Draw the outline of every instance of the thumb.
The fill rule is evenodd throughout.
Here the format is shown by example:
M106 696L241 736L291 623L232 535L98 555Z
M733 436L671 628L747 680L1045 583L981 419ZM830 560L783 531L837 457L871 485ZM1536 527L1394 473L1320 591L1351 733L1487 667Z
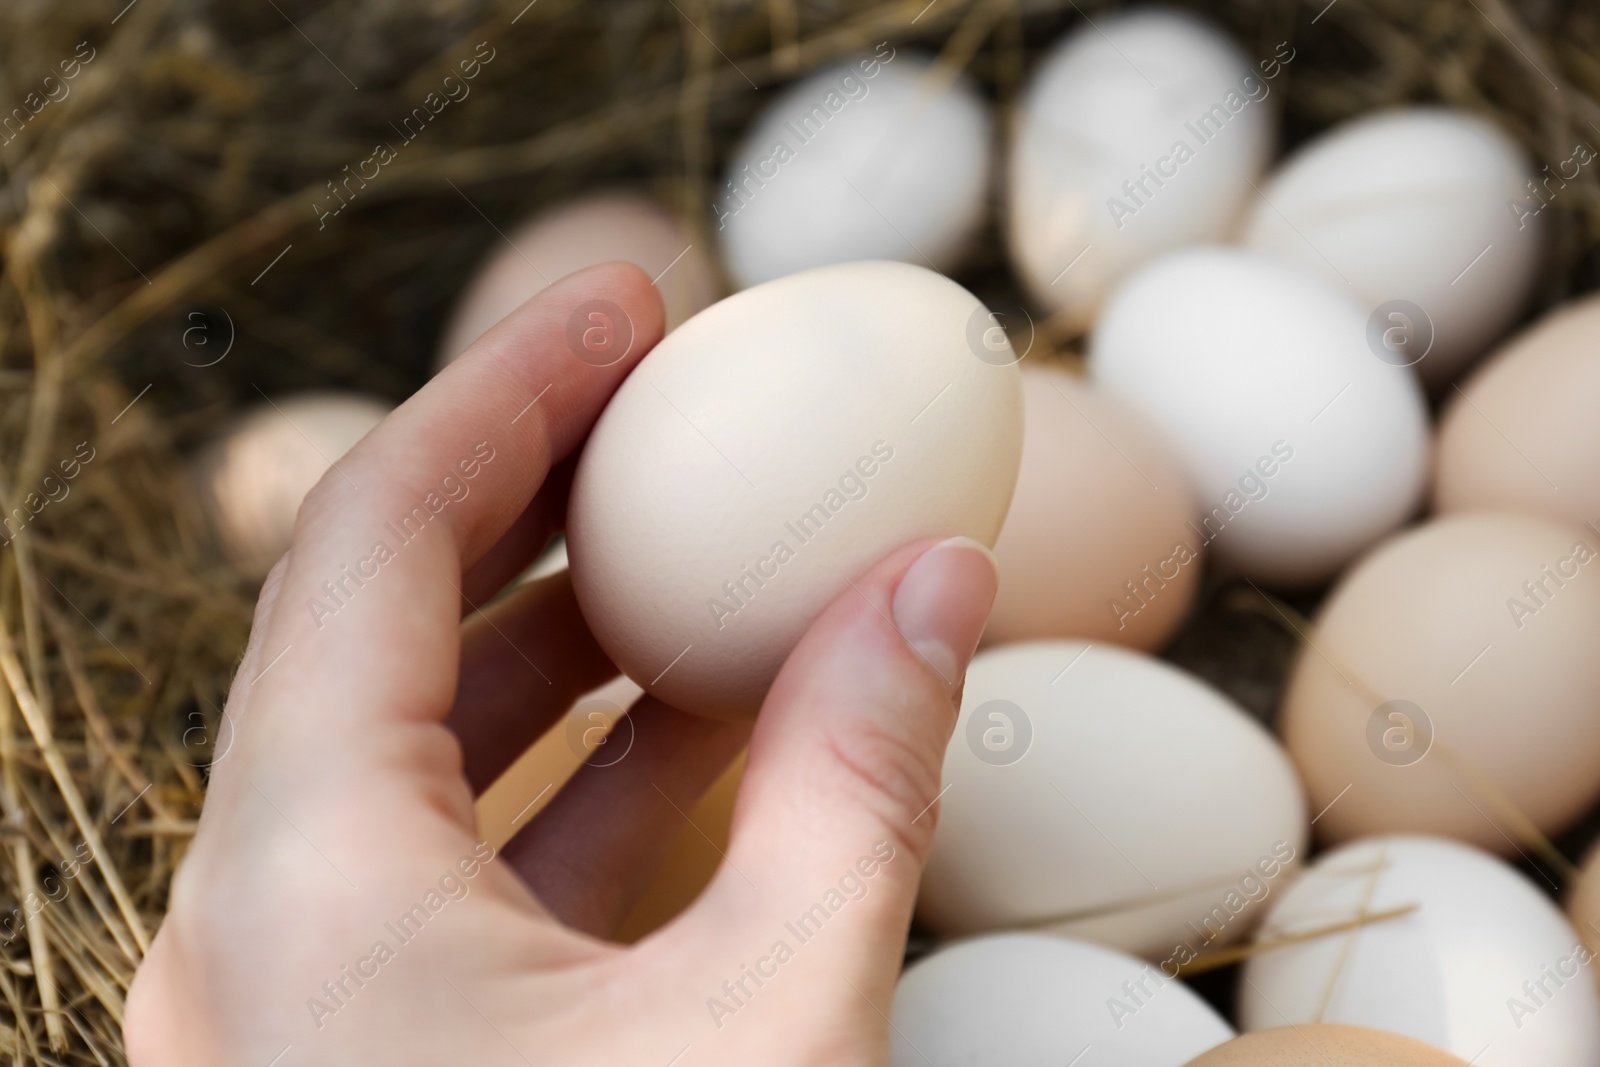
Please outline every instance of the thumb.
M943 758L957 715L962 679L983 630L998 584L994 558L981 544L966 538L906 545L854 582L821 615L790 656L767 697L753 736L725 863L685 925L728 950L729 962L749 963L784 941L797 955L783 970L811 971L830 997L886 1010L899 967L918 883L933 834ZM812 984L806 1008L815 1011L818 985L790 979L778 984L795 990Z

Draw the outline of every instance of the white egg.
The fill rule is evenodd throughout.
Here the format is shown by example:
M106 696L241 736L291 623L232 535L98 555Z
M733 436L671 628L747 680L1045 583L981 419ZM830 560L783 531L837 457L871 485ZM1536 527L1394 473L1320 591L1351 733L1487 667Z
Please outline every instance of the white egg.
M440 338L435 364L440 369L461 354L472 342L538 292L564 276L608 261L636 263L653 278L664 302L668 331L717 299L720 287L711 256L688 227L651 199L631 192L612 190L580 197L548 208L496 240L483 264L465 287Z
M1178 968L1203 951L1248 933L1263 901L1285 885L1306 843L1307 820L1301 789L1287 756L1267 730L1226 698L1194 677L1149 656L1110 645L1038 640L980 651L968 671L960 718L947 752L938 824L917 910L930 929L952 935L1023 924L1109 945Z
M390 412L388 403L355 394L305 393L262 403L248 411L197 455L191 468L203 505L228 557L247 574L262 575L289 549L300 504L326 471Z
M566 535L572 576L580 605L599 642L619 667L657 697L684 710L725 718L752 717L788 653L822 608L893 548L917 538L965 535L992 546L1007 510L1021 457L1021 380L1008 347L998 354L984 345L993 322L984 306L953 281L913 265L874 261L821 268L749 289L712 306L666 337L625 380L594 427L575 476Z
M1431 107L1413 107L1369 114L1338 126L1298 149L1278 170L1255 203L1245 232L1248 245L1319 271L1358 300L1397 363L1413 365L1425 382L1436 387L1449 381L1517 318L1536 279L1540 247L1542 200L1532 192L1532 172L1520 147L1490 122L1467 112Z
M1225 239L1242 213L1253 180L1273 153L1275 122L1271 83L1294 53L1284 45L1254 67L1234 43L1206 22L1175 10L1147 9L1103 16L1057 45L1034 73L1021 104L1010 157L1007 235L1016 266L1033 299L1079 328L1087 328L1110 289L1139 264L1176 246Z
M1239 1020L1246 1031L1314 1022L1339 1023L1395 1031L1442 1048L1480 1067L1588 1067L1600 1060L1600 1004L1587 949L1552 901L1535 884L1499 860L1468 845L1426 836L1397 835L1363 839L1321 856L1272 907L1257 941L1267 942L1414 905L1407 914L1265 951L1247 962L1239 992Z
M857 260L898 260L945 270L954 266L983 220L991 171L991 122L986 105L963 77L885 44L872 53L820 71L786 90L759 119L736 151L712 207L729 273L740 285L749 286L809 268Z
M1183 460L1201 506L1196 534L1217 560L1251 578L1289 586L1325 580L1369 544L1407 519L1416 506L1427 476L1429 441L1424 398L1412 372L1378 359L1365 343L1365 315L1351 299L1308 270L1260 253L1237 249L1201 248L1175 252L1141 269L1121 287L1107 306L1093 336L1089 369L1094 380L1139 408L1163 430Z
M1027 1067L1083 1063L1087 1067L1176 1067L1235 1036L1229 1024L1188 987L1140 960L1094 945L1038 934L1010 934L980 937L954 944L910 966L900 979L893 1003L889 1062L892 1067Z

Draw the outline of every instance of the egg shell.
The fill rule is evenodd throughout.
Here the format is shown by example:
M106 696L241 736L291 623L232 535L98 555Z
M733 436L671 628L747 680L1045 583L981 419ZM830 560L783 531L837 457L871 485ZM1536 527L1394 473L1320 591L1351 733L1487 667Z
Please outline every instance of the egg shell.
M1561 517L1580 524L1600 519L1600 420L1595 417L1600 401L1600 296L1591 295L1548 314L1493 355L1452 399L1440 422L1433 502L1441 513L1475 510L1525 510Z
M330 467L387 415L392 408L382 401L354 394L315 392L276 399L251 408L197 454L190 468L200 499L227 556L244 572L262 577L289 548L300 503Z
M1567 897L1566 912L1568 917L1591 952L1600 954L1600 847L1591 847L1577 879L1573 884ZM1600 972L1596 972L1595 978L1600 981Z
M1541 204L1528 189L1534 175L1521 148L1488 120L1464 111L1435 107L1407 107L1362 115L1307 142L1285 161L1253 204L1244 239L1249 246L1299 263L1353 293L1367 314L1392 300L1408 300L1426 312L1423 323L1381 315L1385 325L1419 330L1415 343L1426 349L1399 353L1431 387L1444 385L1512 323L1526 302L1539 268L1542 226L1536 214L1520 215L1508 206L1525 200ZM1432 346L1424 339L1431 322Z
M1517 836L1499 807L1502 796L1544 833L1558 833L1589 809L1600 791L1600 658L1594 655L1595 634L1600 632L1600 541L1592 532L1541 516L1479 513L1447 517L1425 524L1381 545L1348 572L1327 598L1291 673L1280 714L1280 727L1316 810L1333 803L1318 822L1318 833L1331 842L1382 831L1420 831L1460 838L1495 852L1511 853ZM1538 609L1523 583L1545 582ZM1545 577L1566 558L1573 578ZM1589 563L1571 558L1581 542Z
M721 286L704 243L677 218L648 197L619 189L582 196L546 209L513 229L504 239L497 238L484 262L464 288L441 336L436 357L436 367L447 365L487 330L554 281L585 268L612 261L634 262L655 280L666 309L666 327L669 331L717 299Z
M992 128L987 105L964 78L916 54L884 44L871 54L858 56L818 72L785 90L750 130L734 154L712 209L729 273L743 287L811 268L857 260L899 260L949 270L957 264L984 218L990 180Z
M1179 1067L1195 1055L1233 1037L1235 1032L1215 1011L1179 980L1166 978L1155 967L1121 953L1085 943L1036 934L1007 934L975 938L951 945L910 966L901 977L893 1002L889 1067L970 1067L973 1063L1006 1067L1040 1064L1066 1065L1092 1048L1087 1063L1131 1067Z
M1560 986L1548 980L1536 1006L1523 983L1536 983L1582 948L1575 932L1541 890L1503 862L1475 848L1439 838L1399 835L1360 840L1318 858L1275 903L1257 940L1266 941L1412 905L1409 914L1262 952L1244 964L1238 1004L1240 1026L1247 1032L1322 1021L1394 1031L1435 1046L1482 1067L1590 1067L1600 1056L1600 1000L1593 982L1574 963Z
M1398 1034L1361 1027L1314 1023L1244 1034L1194 1059L1187 1067L1467 1067L1466 1062L1432 1046Z
M1117 291L1095 329L1090 356L1091 379L1142 411L1165 433L1184 462L1202 514L1195 547L1208 544L1214 559L1254 580L1289 586L1319 583L1413 513L1427 475L1429 444L1424 396L1410 371L1378 360L1364 343L1365 317L1349 298L1303 268L1243 249L1201 248L1175 252L1142 268Z
M1031 76L1017 118L1009 160L1006 232L1014 264L1032 298L1073 326L1086 329L1113 286L1143 262L1179 246L1225 240L1242 214L1252 183L1274 151L1276 121L1270 81L1254 70L1238 46L1212 25L1184 12L1152 8L1100 15L1054 47Z
M719 718L751 718L787 654L822 609L889 551L916 538L966 536L992 546L1008 506L1020 459L1022 406L1019 371L972 340L989 326L988 311L970 294L941 275L903 263L875 262L819 268L744 291L711 307L669 335L633 370L600 417L579 462L569 508L567 542L577 600L602 647L631 678L674 707Z
M1157 430L1122 401L1057 367L1022 366L1025 417L1022 462L1007 519L994 548L1001 580L984 639L995 643L1034 638L1071 637L1112 642L1147 650L1162 646L1183 620L1199 587L1203 553L1177 548L1196 539L1186 525L1198 518L1183 468Z
M1169 972L1203 950L1248 933L1262 902L1286 882L1306 842L1306 810L1290 761L1271 735L1238 707L1198 679L1149 656L1112 646L1041 640L980 651L969 669L959 721L946 753L939 819L917 911L926 926L946 936L1026 924L1172 963Z

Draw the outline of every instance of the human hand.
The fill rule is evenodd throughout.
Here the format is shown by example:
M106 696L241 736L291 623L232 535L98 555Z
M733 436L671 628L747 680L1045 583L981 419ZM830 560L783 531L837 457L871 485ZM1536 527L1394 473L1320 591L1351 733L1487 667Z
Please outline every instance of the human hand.
M580 696L616 674L582 620L565 573L525 586L479 613L560 528L573 459L610 394L662 332L661 300L638 269L613 263L565 278L525 304L398 410L331 470L301 507L292 549L268 577L227 707L234 743L214 764L201 826L172 886L169 912L127 998L125 1040L133 1067L294 1067L305 1064L692 1064L883 1063L891 1000L919 875L931 841L942 758L956 716L960 683L996 588L992 558L970 541L913 543L890 554L825 609L787 661L754 727L694 717L645 696L630 711L635 738L629 757L609 767L587 766L498 854L478 837L472 800ZM748 741L750 749L726 858L709 888L679 919L632 947L607 942L665 853L682 815ZM605 368L578 359L565 344L567 320L582 303L602 298L619 306L635 327L629 356Z

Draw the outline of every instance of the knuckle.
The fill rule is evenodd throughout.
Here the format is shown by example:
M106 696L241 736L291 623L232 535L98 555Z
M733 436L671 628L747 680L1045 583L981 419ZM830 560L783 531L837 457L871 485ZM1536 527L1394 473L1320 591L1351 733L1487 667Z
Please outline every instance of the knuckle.
M924 812L938 792L943 749L934 750L931 742L860 720L848 726L831 732L827 744L836 765L842 769L855 799L870 811L897 846L902 846L922 860L931 842L933 811Z
M341 472L331 464L303 498L296 515L295 531L297 541L302 531L317 525L340 513L352 497L353 491Z

